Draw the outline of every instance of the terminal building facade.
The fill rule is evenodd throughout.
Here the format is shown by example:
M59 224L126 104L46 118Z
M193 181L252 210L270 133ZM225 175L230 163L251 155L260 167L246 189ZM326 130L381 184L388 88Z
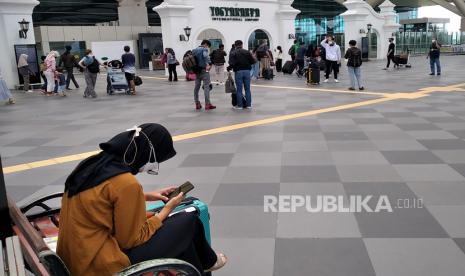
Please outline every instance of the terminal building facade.
M24 18L31 22L27 40L11 37L3 47L13 56L18 53L11 49L18 44L36 44L36 59L52 50L62 51L66 45L72 45L74 54L82 56L86 48L92 48L97 55L111 58L120 55L120 45L129 44L138 58L138 67L148 69L152 54L162 52L165 47L173 48L179 57L188 49L193 48L203 39L210 39L214 48L221 44L225 44L227 49L237 38L250 48L266 40L272 49L281 46L287 54L287 50L295 39L316 45L327 34L333 34L340 45L344 47L348 30L353 27L347 25L348 18L343 16L349 6L360 7L361 0L286 0L252 1L172 0L72 0L63 2L56 0L3 0L0 4L3 11L3 22L10 27L2 31L9 33L18 28L17 22ZM391 0L396 14L396 21L417 19L417 8L423 5L436 5L436 1L402 0ZM398 42L410 42L407 32L419 31L410 25L402 34L401 24L395 30L391 23L389 35L397 38ZM380 57L377 43L380 38L379 31L372 33L370 46L374 53L372 57ZM365 0L375 11L380 12L380 5L387 1L373 0ZM12 73L5 72L8 84L12 86L18 83L18 78ZM451 10L460 14L461 5L448 5ZM118 47L115 51L101 52L114 47ZM11 8L11 15L6 16Z

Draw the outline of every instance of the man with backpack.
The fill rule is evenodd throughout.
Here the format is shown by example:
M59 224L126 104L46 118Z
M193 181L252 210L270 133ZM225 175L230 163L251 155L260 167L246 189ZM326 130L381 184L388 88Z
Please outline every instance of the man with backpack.
M224 50L224 45L220 44L218 49L214 50L211 54L210 57L213 64L213 68L214 78L213 78L217 83L217 85L222 84L224 80L224 64L226 63L225 58L227 55L225 51Z
M84 75L87 87L86 88L84 92L84 98L90 97L95 98L97 98L97 95L95 91L96 79L100 69L100 64L98 60L93 56L92 51L93 50L87 49L85 52L86 55L83 57L79 63L79 65L84 71Z
M199 100L199 90L203 82L203 87L205 98L205 110L209 110L217 108L213 105L212 105L210 101L210 73L209 73L212 63L210 59L209 53L209 49L211 46L210 40L203 40L200 46L193 50L192 54L195 59L195 64L193 70L196 75L195 85L194 92L194 97L196 108L196 110L201 110L202 106Z
M300 47L299 44L298 40L294 40L294 43L290 48L288 52L288 53L291 57L292 61L294 62L296 58L296 54L299 47Z
M360 68L362 64L362 54L360 49L356 47L356 41L354 40L350 40L349 43L350 48L346 51L344 58L347 59L348 73L351 83L351 87L349 87L349 90L355 90L356 84L358 84L359 91L360 90L364 90L364 88L361 79L361 72Z
M257 58L259 61L259 75L260 77L264 77L263 74L264 70L269 68L270 66L270 60L271 62L269 55L269 48L266 41L265 41L258 47L256 52Z

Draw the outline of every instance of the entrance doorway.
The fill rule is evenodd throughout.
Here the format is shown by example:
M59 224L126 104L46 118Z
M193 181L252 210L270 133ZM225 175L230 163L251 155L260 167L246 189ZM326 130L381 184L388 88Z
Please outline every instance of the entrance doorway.
M369 43L370 47L369 52L369 58L372 59L377 59L378 41L378 36L376 31L372 31L371 33L370 31L370 39Z
M199 34L197 38L197 45L200 45L201 41L205 39L210 41L211 45L211 50L213 50L218 49L220 44L224 44L225 41L223 35L218 31L214 29L206 29Z
M270 39L267 33L264 31L260 29L256 29L250 36L248 42L248 46L249 50L253 49L255 47L260 45L265 42L266 42L269 47L270 47Z
M139 33L139 52L140 68L145 69L149 68L149 61L152 61L152 55L157 55L155 54L164 52L163 48L162 33Z

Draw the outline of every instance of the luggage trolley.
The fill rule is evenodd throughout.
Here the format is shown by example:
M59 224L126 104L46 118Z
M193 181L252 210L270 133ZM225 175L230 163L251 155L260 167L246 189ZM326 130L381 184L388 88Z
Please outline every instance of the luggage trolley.
M107 94L109 95L113 95L115 91L123 91L127 94L129 95L130 91L128 83L126 79L125 73L122 70L122 63L118 60L113 60L109 62L108 61L107 74Z
M398 64L399 64L399 67L411 68L412 67L410 63L410 52L412 52L408 49L407 48L407 53L403 53L399 55L395 55L394 57L394 61Z

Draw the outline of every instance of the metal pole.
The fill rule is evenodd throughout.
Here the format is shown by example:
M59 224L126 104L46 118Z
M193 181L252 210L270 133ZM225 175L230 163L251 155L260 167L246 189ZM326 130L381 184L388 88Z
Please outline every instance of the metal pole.
M1 155L0 157L0 237L3 241L6 237L8 237L12 235L11 223L11 219L9 213L8 203L7 199L6 188L5 184L2 164L1 159Z

